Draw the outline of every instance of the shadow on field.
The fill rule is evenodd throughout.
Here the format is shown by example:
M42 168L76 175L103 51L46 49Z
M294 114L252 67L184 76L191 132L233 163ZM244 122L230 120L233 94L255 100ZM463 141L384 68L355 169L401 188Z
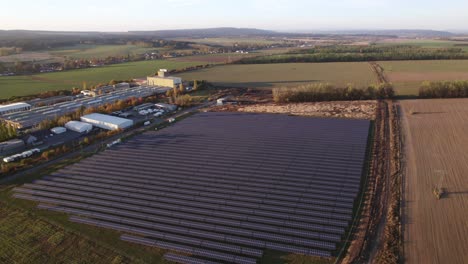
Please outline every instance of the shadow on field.
M458 192L447 192L447 197L449 197L449 198L453 196L462 195L468 195L468 191L460 191Z
M443 112L439 111L440 112L413 112L413 115L423 115L438 114L443 114L447 112Z

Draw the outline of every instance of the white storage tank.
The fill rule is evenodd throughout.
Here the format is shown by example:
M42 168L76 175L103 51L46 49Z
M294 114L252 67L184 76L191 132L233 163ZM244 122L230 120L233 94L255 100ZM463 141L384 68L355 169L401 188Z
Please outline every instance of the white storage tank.
M134 123L133 120L108 115L96 113L92 114L86 115L81 117L81 121L103 129L112 130L125 129L129 127L133 126Z
M90 124L78 121L69 121L69 122L65 124L65 128L70 129L68 130L74 131L80 133L87 133L91 131L93 126Z

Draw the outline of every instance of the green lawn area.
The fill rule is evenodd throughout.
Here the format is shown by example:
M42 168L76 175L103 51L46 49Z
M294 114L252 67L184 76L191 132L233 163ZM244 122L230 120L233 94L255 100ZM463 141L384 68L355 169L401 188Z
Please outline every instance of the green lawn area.
M392 61L378 62L384 69L384 71L390 82L394 84L398 94L401 95L417 95L420 85L425 81L445 81L468 80L468 60L437 60L433 61Z
M347 84L353 84L359 87L368 85L378 82L368 63L364 62L350 63L294 63L272 64L231 65L216 66L211 68L180 74L181 77L186 80L206 80L220 86L262 88L268 88L286 86L294 86L312 83L330 83L339 86L343 86Z
M39 74L28 76L22 76L0 77L0 98L9 98L13 96L29 95L47 91L70 89L74 87L82 87L83 82L87 82L88 86L100 83L107 83L112 80L123 80L127 79L145 77L156 72L159 68L174 69L178 69L201 64L198 62L182 62L163 60L155 60L151 61L146 61L117 64L103 67L50 73Z

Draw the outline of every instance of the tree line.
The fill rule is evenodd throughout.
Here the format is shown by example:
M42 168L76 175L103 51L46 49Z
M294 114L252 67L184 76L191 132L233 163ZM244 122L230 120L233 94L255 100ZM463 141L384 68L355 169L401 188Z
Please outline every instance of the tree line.
M424 82L421 86L419 90L419 97L422 98L464 98L468 97L468 81L442 81L440 82Z
M395 92L392 84L385 84L373 85L363 88L357 88L350 85L343 87L337 87L333 85L320 83L321 84L312 84L295 87L289 87L273 88L273 100L278 103L301 102L333 101L369 100L382 99L389 99L394 97Z
M460 48L454 48L432 49L411 46L399 45L398 46L380 47L376 46L364 47L335 46L327 47L319 47L312 49L302 50L298 50L283 54L252 57L243 58L235 63L242 64L256 64L279 63L310 62L349 62L372 61L410 60L422 60L463 59L468 59L468 53L466 53Z
M0 142L16 138L17 134L16 130L14 127L2 122L0 124Z

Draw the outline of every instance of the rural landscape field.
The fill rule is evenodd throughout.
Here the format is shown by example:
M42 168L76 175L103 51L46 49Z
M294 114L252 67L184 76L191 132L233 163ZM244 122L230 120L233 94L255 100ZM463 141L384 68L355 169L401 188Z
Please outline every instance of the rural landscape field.
M392 61L378 62L384 68L384 73L388 78L389 81L394 84L397 92L401 95L417 95L419 88L424 81L438 81L461 80L468 80L468 60L438 60L436 61Z
M350 84L361 87L376 83L377 80L368 63L324 63L320 64L308 63L287 63L285 64L271 64L237 65L218 66L211 68L186 73L179 75L186 79L208 80L220 86L229 87L268 88L283 86L294 86L315 83L328 83L343 86Z
M82 88L84 82L90 87L100 83L104 84L114 80L126 80L136 78L144 78L149 75L154 74L159 68L176 69L199 65L199 62L181 62L162 60L158 61L147 61L126 63L94 68L75 70L63 72L47 73L23 76L0 77L0 98L6 99L13 96L32 95L47 91L60 90L70 90L74 87Z
M466 263L468 259L468 205L467 194L468 186L467 175L468 171L467 154L467 129L466 114L468 110L468 99L447 99L445 100L417 100L401 101L404 126L406 133L406 162L405 193L403 201L403 224L405 239L405 260L409 263ZM433 192L434 187L443 188L445 198L437 200Z
M326 1L294 0L290 1L242 0L231 2L210 0L122 1L55 1L46 5L40 1L5 1L0 17L0 264L364 264L468 264L468 28L468 1L450 0L440 3L434 0Z

